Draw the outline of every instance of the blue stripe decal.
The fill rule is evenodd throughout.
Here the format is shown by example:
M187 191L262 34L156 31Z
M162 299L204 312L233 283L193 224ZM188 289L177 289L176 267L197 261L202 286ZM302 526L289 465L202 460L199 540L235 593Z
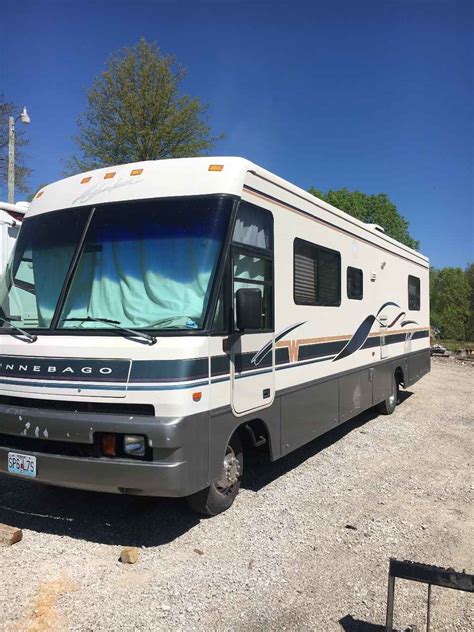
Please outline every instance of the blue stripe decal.
M365 346L369 337L370 332L374 323L379 322L380 326L387 330L393 327L399 319L405 317L405 312L400 312L398 315L389 325L385 326L378 318L382 311L388 307L400 307L397 303L390 301L383 304L379 309L376 314L367 316L357 329L351 338L341 351L334 359L335 362L352 354ZM401 342L395 336L393 342ZM375 346L372 341L368 346ZM417 324L413 321L410 321L414 324Z
M43 382L38 382L26 380L22 381L14 380L6 380L0 379L0 384L24 386L32 386L36 388L59 388L70 389L93 390L117 390L125 392L127 387L126 383L117 386L101 383L99 384L83 383L53 382L49 381Z
M90 390L118 392L137 391L161 391L190 389L209 385L209 379L182 383L153 382L140 384L134 383L115 385L100 383L78 383L43 381L0 379L0 384L49 389L53 388ZM341 358L342 351L338 356L333 354L310 358L282 365L275 365L275 370L278 371L295 368L325 361ZM402 342L410 338L417 339L428 337L429 333L428 329L419 331L396 334L386 333L386 344ZM245 374L238 375L237 380L273 371L269 367L258 370L245 371ZM380 336L375 336L370 338L365 338L361 348L377 347L380 343ZM230 380L229 374L221 374L211 378L210 382L214 384ZM357 332L346 345L343 350L348 348L349 344L356 336Z
M336 361L346 357L352 354L363 346L368 337L372 327L376 319L376 316L370 315L362 322L352 337L337 356L333 359Z
M271 352L273 345L273 341L271 340L263 346L253 357L250 362L257 367L265 357L265 356ZM302 321L302 322L294 324L286 328L275 335L274 342L275 344L283 338L292 331L297 328L304 324L307 321Z
M208 380L204 382L197 382L190 384L161 385L160 384L152 385L135 385L131 386L128 390L135 391L157 391L178 390L182 390L199 387L206 386L210 385Z
M208 385L208 380L199 382L195 382L187 384L177 384L163 385L158 383L147 385L128 385L114 386L101 383L97 384L83 383L74 384L61 382L53 383L49 381L45 382L22 381L12 380L4 380L0 379L0 384L13 385L38 388L58 389L77 389L86 390L109 391L121 391L125 394L127 391L142 390L178 390Z

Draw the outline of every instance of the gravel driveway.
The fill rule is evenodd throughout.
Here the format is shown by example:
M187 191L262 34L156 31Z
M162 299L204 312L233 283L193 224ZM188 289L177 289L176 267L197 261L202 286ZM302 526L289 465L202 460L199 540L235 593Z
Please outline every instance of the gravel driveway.
M255 458L237 500L228 513L203 521L191 514L183 501L112 496L41 486L0 476L0 522L24 528L24 541L9 548L0 548L0 629L9 631L194 629L203 630L325 630L377 632L384 621L389 556L474 571L472 490L474 367L434 360L431 374L402 395L404 400L391 418L368 412L274 464ZM432 630L460 630L474 630L473 595L434 587L432 597ZM401 581L397 582L394 623L399 630L413 624L424 630L427 586ZM117 562L122 546L142 546L139 563L127 566Z

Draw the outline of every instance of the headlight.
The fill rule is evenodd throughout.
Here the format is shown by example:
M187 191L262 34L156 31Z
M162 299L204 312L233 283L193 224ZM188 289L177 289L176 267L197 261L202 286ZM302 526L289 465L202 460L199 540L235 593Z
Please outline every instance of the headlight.
M145 437L138 435L125 435L124 438L123 448L125 454L136 457L141 457L145 456Z

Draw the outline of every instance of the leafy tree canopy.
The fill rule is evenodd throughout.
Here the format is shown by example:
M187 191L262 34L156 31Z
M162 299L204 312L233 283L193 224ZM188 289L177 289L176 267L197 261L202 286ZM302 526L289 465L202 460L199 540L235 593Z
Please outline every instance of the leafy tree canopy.
M207 115L208 107L197 98L182 94L179 87L187 72L172 56L162 55L157 45L142 39L135 46L116 52L107 62L105 71L96 78L87 94L88 107L78 120L78 134L73 138L79 151L67 162L68 174L110 165L154 159L203 155L209 151L221 137L212 137Z
M319 198L346 212L356 218L364 222L378 224L384 228L387 235L416 250L419 250L419 242L411 237L408 228L410 223L399 212L396 206L385 193L375 194L366 194L360 191L351 191L345 188L323 192L313 187L308 191Z
M8 156L9 134L9 117L18 115L20 108L12 102L5 101L3 95L0 95L0 188L2 192L0 197L6 198L8 177ZM25 165L25 154L24 150L29 141L26 137L24 126L20 124L15 124L15 190L26 193L29 189L27 181L32 171Z
M467 330L467 339L474 342L474 263L469 264L467 267L465 272L470 288L470 313L468 321Z
M446 267L441 269L431 268L430 273L430 292L431 314L431 323L440 329L441 337L447 339L466 340L468 335L468 326L470 315L471 294L472 290L466 272L459 268Z

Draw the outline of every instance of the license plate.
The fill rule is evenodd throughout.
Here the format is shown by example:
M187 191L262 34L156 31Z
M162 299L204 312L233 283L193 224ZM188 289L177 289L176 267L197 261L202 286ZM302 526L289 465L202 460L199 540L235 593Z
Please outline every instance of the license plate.
M8 472L19 475L31 477L36 477L37 473L36 468L36 457L34 456L8 452Z

